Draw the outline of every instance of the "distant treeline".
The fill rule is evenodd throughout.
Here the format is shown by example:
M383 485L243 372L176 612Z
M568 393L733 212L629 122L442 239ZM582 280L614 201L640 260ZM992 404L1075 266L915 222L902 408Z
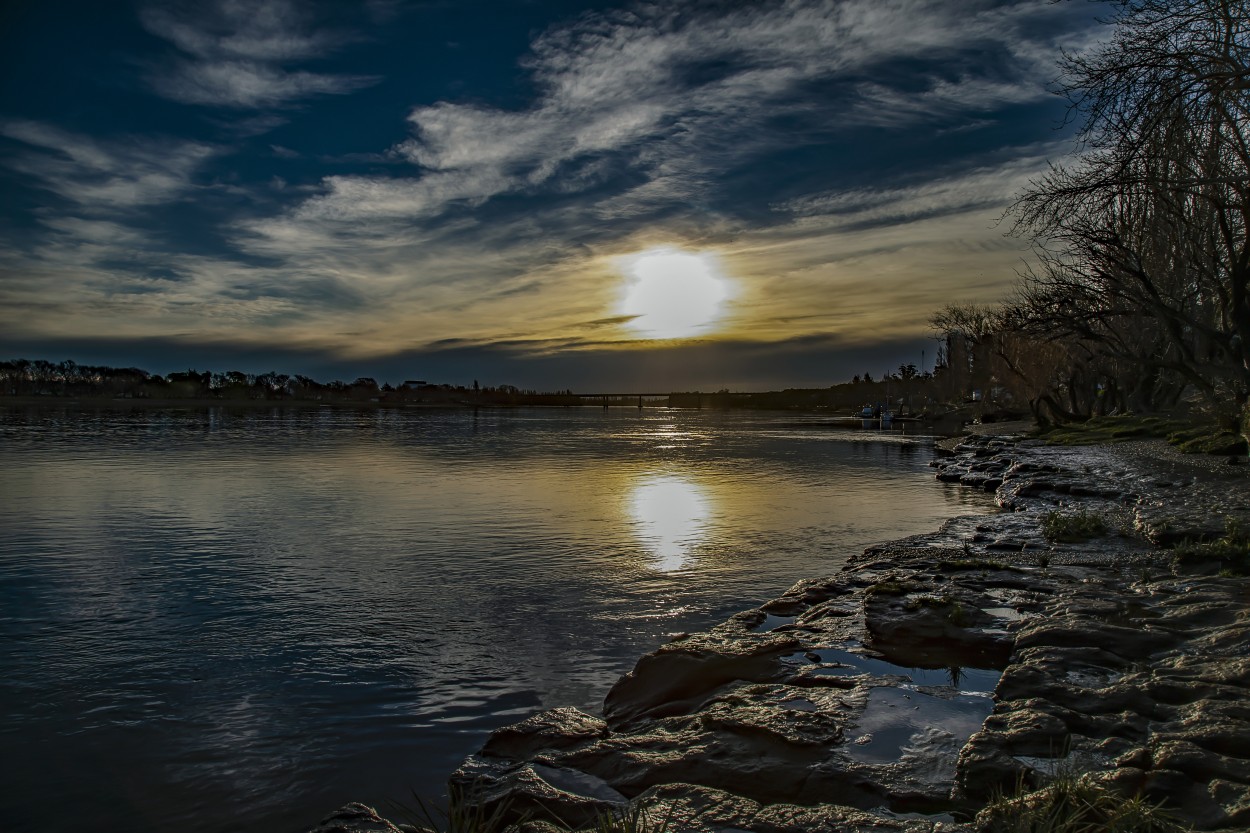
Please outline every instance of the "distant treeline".
M284 400L376 402L386 400L400 402L450 402L540 395L533 391L523 391L513 386L482 387L476 383L471 387L411 381L397 387L387 384L379 385L373 378L361 377L349 382L337 380L322 382L306 376L272 372L261 374L188 370L161 376L136 367L123 368L78 364L70 359L57 363L45 360L19 359L0 363L0 393L10 396L95 397L130 399L205 399L235 401L280 401ZM566 392L544 396L567 396Z
M482 405L669 405L674 407L768 409L844 409L858 413L863 406L887 403L896 410L900 403L914 411L921 410L934 398L949 393L940 368L936 377L909 364L875 379L869 372L831 387L745 393L722 390L713 392L685 391L659 397L622 394L607 397L579 395L572 391L540 392L507 385L492 386L436 384L416 379L395 387L364 376L347 383L337 380L323 383L306 376L271 372L257 375L234 371L221 372L188 370L161 376L136 367L123 368L41 360L20 359L0 362L0 395L11 397L56 397L137 400L209 400L231 402L326 402L465 406Z

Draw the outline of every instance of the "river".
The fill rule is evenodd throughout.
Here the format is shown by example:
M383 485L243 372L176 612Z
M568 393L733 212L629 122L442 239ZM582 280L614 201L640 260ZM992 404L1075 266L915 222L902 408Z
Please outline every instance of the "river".
M988 497L933 481L931 440L902 433L831 428L814 416L620 408L418 411L333 409L92 409L54 406L0 409L0 702L7 773L0 782L0 827L12 831L298 832L349 799L379 805L439 795L448 772L494 728L560 704L595 711L614 679L675 632L702 629L778 594L800 578L830 574L867 544L932 530L953 515L992 511Z

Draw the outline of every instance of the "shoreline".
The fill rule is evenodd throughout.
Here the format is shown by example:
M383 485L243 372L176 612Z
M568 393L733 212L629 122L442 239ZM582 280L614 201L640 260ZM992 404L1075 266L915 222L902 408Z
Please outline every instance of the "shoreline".
M142 410L198 410L220 408L235 410L311 409L322 408L368 410L427 411L468 410L506 411L524 409L571 409L643 411L668 410L801 415L826 421L809 423L812 427L859 428L880 421L825 408L756 408L670 405L652 400L640 406L632 400L615 400L607 406L597 399L581 398L578 402L488 401L473 401L462 399L441 399L432 401L319 399L251 399L43 396L0 395L0 408L70 408L101 411ZM954 411L925 417L899 417L885 426L900 430L919 427L929 434L944 436L959 436L965 429L960 421L966 414Z
M551 710L499 730L451 776L451 784L494 806L575 828L641 800L680 830L712 831L729 827L766 833L830 828L849 831L974 831L973 816L999 791L1043 786L1061 770L1077 770L1114 793L1162 802L1197 829L1232 830L1250 827L1250 760L1237 738L1250 738L1250 621L1245 613L1250 579L1212 575L1200 568L1173 572L1165 542L1218 535L1226 513L1250 522L1244 499L1250 471L1176 453L1158 441L1067 449L995 434L1002 425L952 444L951 455L934 460L937 479L995 493L1002 513L954 518L932 533L870 547L830 578L802 580L784 594L700 634L683 635L647 654L607 693L602 719L570 708ZM1098 513L1107 529L1085 541L1057 544L1040 533L1044 517L1053 514ZM313 830L397 830L363 805L349 805ZM555 830L546 821L529 821L533 830Z
M391 408L404 410L489 408L497 406L450 402L379 402L367 401L292 399L272 400L196 398L134 398L51 396L0 396L0 407L69 407L102 410L143 409L191 409L222 408L256 410L266 410L278 408L304 409L325 407L332 408L370 409Z

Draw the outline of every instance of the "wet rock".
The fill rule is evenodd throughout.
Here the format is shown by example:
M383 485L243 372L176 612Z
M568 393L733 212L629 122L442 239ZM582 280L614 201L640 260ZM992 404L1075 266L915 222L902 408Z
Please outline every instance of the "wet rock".
M1071 616L1058 621L1041 620L1030 623L1017 634L1016 647L1022 649L1038 646L1059 647L1083 647L1098 648L1127 659L1145 659L1158 652L1175 646L1179 640L1172 634L1147 628L1138 630L1102 623L1095 620L1082 620Z
M1106 772L1105 784L1127 796L1141 793L1162 802L1200 829L1237 829L1244 821L1250 786L1250 663L1245 657L1250 641L1243 622L1245 593L1233 582L1191 581L1183 592L1166 592L1171 582L1142 586L1149 590L1128 606L1115 598L1116 583L1085 580L1072 583L1064 601L1052 603L1049 617L1019 630L1018 649L997 688L995 712L961 752L956 793L970 800L986 800L995 789L1010 789L1015 778L1036 786L1079 757L1080 769ZM1136 630L1105 620L1137 620Z
M778 657L800 646L796 639L783 637L766 642L749 642L736 648L736 652L726 652L687 645L667 646L640 659L634 670L621 678L609 691L604 704L604 712L608 725L618 730L643 717L661 717L692 712L712 692L721 686L736 681L765 681L776 675Z
M648 803L648 813L653 820L669 819L669 829L705 833L725 831L749 831L753 833L808 833L812 831L837 831L841 833L972 833L969 827L947 820L889 818L830 803L803 805L780 803L765 805L720 790L688 784L671 784L655 788L641 798Z
M625 794L635 796L652 786L680 782L715 787L766 803L795 801L824 755L821 745L809 742L793 743L786 737L769 731L763 722L745 713L720 724L712 714L709 720L662 724L653 730L610 739L592 747L562 756L561 762L598 776Z
M608 732L607 724L602 720L570 707L562 707L535 715L519 723L504 727L494 732L483 747L480 753L489 757L523 759L545 749L565 749L603 738Z
M601 814L618 812L628 804L628 799L601 779L588 773L552 764L535 761L513 764L471 755L450 777L449 784L481 805L483 814L488 817L498 814L503 822L527 819L552 822L564 829L572 829L592 824Z

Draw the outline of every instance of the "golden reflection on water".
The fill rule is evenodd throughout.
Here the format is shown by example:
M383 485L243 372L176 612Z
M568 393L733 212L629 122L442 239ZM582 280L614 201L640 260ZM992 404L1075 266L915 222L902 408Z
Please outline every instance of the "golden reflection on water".
M634 484L630 501L630 510L640 542L650 550L657 560L650 566L660 572L671 572L686 566L692 551L705 538L709 525L712 501L704 489L688 478L672 474L656 474L643 477Z

